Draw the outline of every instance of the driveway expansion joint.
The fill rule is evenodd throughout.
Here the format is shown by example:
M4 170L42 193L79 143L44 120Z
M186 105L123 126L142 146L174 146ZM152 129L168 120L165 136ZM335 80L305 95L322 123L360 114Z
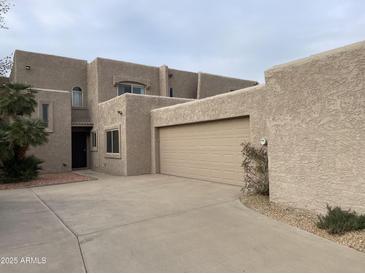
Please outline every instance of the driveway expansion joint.
M85 273L88 273L86 265L84 256L80 243L79 237L62 219L51 207L47 205L45 201L35 192L34 192L32 188L29 188L30 192L34 193L33 194L39 201L50 213L56 217L56 218L67 231L73 235L77 242L80 254L83 264L83 268Z

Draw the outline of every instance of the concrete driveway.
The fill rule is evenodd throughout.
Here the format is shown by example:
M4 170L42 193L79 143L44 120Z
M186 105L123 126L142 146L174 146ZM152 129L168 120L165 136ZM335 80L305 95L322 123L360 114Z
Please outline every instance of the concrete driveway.
M0 256L3 264L0 264L0 272L202 272L365 272L365 254L356 251L270 219L246 208L237 200L240 189L236 187L177 177L161 175L149 175L130 177L120 177L85 171L100 180L86 182L21 190L0 191Z

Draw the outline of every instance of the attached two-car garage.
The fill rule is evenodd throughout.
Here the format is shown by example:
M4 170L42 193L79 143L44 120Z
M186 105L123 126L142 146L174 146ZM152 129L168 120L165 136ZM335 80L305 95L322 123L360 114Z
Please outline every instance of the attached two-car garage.
M160 173L211 181L230 184L241 185L243 172L241 165L242 160L241 151L241 143L250 139L249 117L238 118L188 124L164 127L159 129L160 145Z

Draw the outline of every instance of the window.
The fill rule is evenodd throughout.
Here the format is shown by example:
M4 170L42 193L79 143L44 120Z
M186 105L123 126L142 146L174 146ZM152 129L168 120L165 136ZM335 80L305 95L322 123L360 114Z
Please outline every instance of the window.
M75 107L82 107L83 105L83 100L82 89L79 87L74 87L72 90L72 106Z
M119 153L119 130L115 129L113 130L108 130L106 133L106 149L107 153Z
M51 101L45 100L40 100L36 103L38 103L38 117L40 121L41 121L47 132L53 132L53 102Z
M91 132L91 148L93 149L97 148L97 136L95 131L93 132Z
M173 88L170 88L169 91L169 96L172 97L173 97Z
M49 104L42 104L41 107L41 119L45 127L48 128L49 124Z
M143 85L131 83L119 83L117 87L117 94L118 96L126 93L143 94L145 94L145 88Z

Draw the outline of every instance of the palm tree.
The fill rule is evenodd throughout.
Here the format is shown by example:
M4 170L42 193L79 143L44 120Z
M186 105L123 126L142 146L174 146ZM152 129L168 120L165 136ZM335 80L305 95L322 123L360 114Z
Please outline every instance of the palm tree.
M12 169L7 164L21 169L24 166L31 166L37 176L37 165L40 161L34 157L26 157L26 152L30 146L37 146L47 142L47 135L43 122L38 119L31 118L31 114L34 112L37 105L35 98L36 91L32 90L29 85L19 84L6 84L0 87L0 149L2 152L0 155L0 167L6 174L6 170ZM34 159L37 163L36 165L23 165L20 163L25 162L29 163L30 159ZM25 174L22 170L17 170L11 174Z

